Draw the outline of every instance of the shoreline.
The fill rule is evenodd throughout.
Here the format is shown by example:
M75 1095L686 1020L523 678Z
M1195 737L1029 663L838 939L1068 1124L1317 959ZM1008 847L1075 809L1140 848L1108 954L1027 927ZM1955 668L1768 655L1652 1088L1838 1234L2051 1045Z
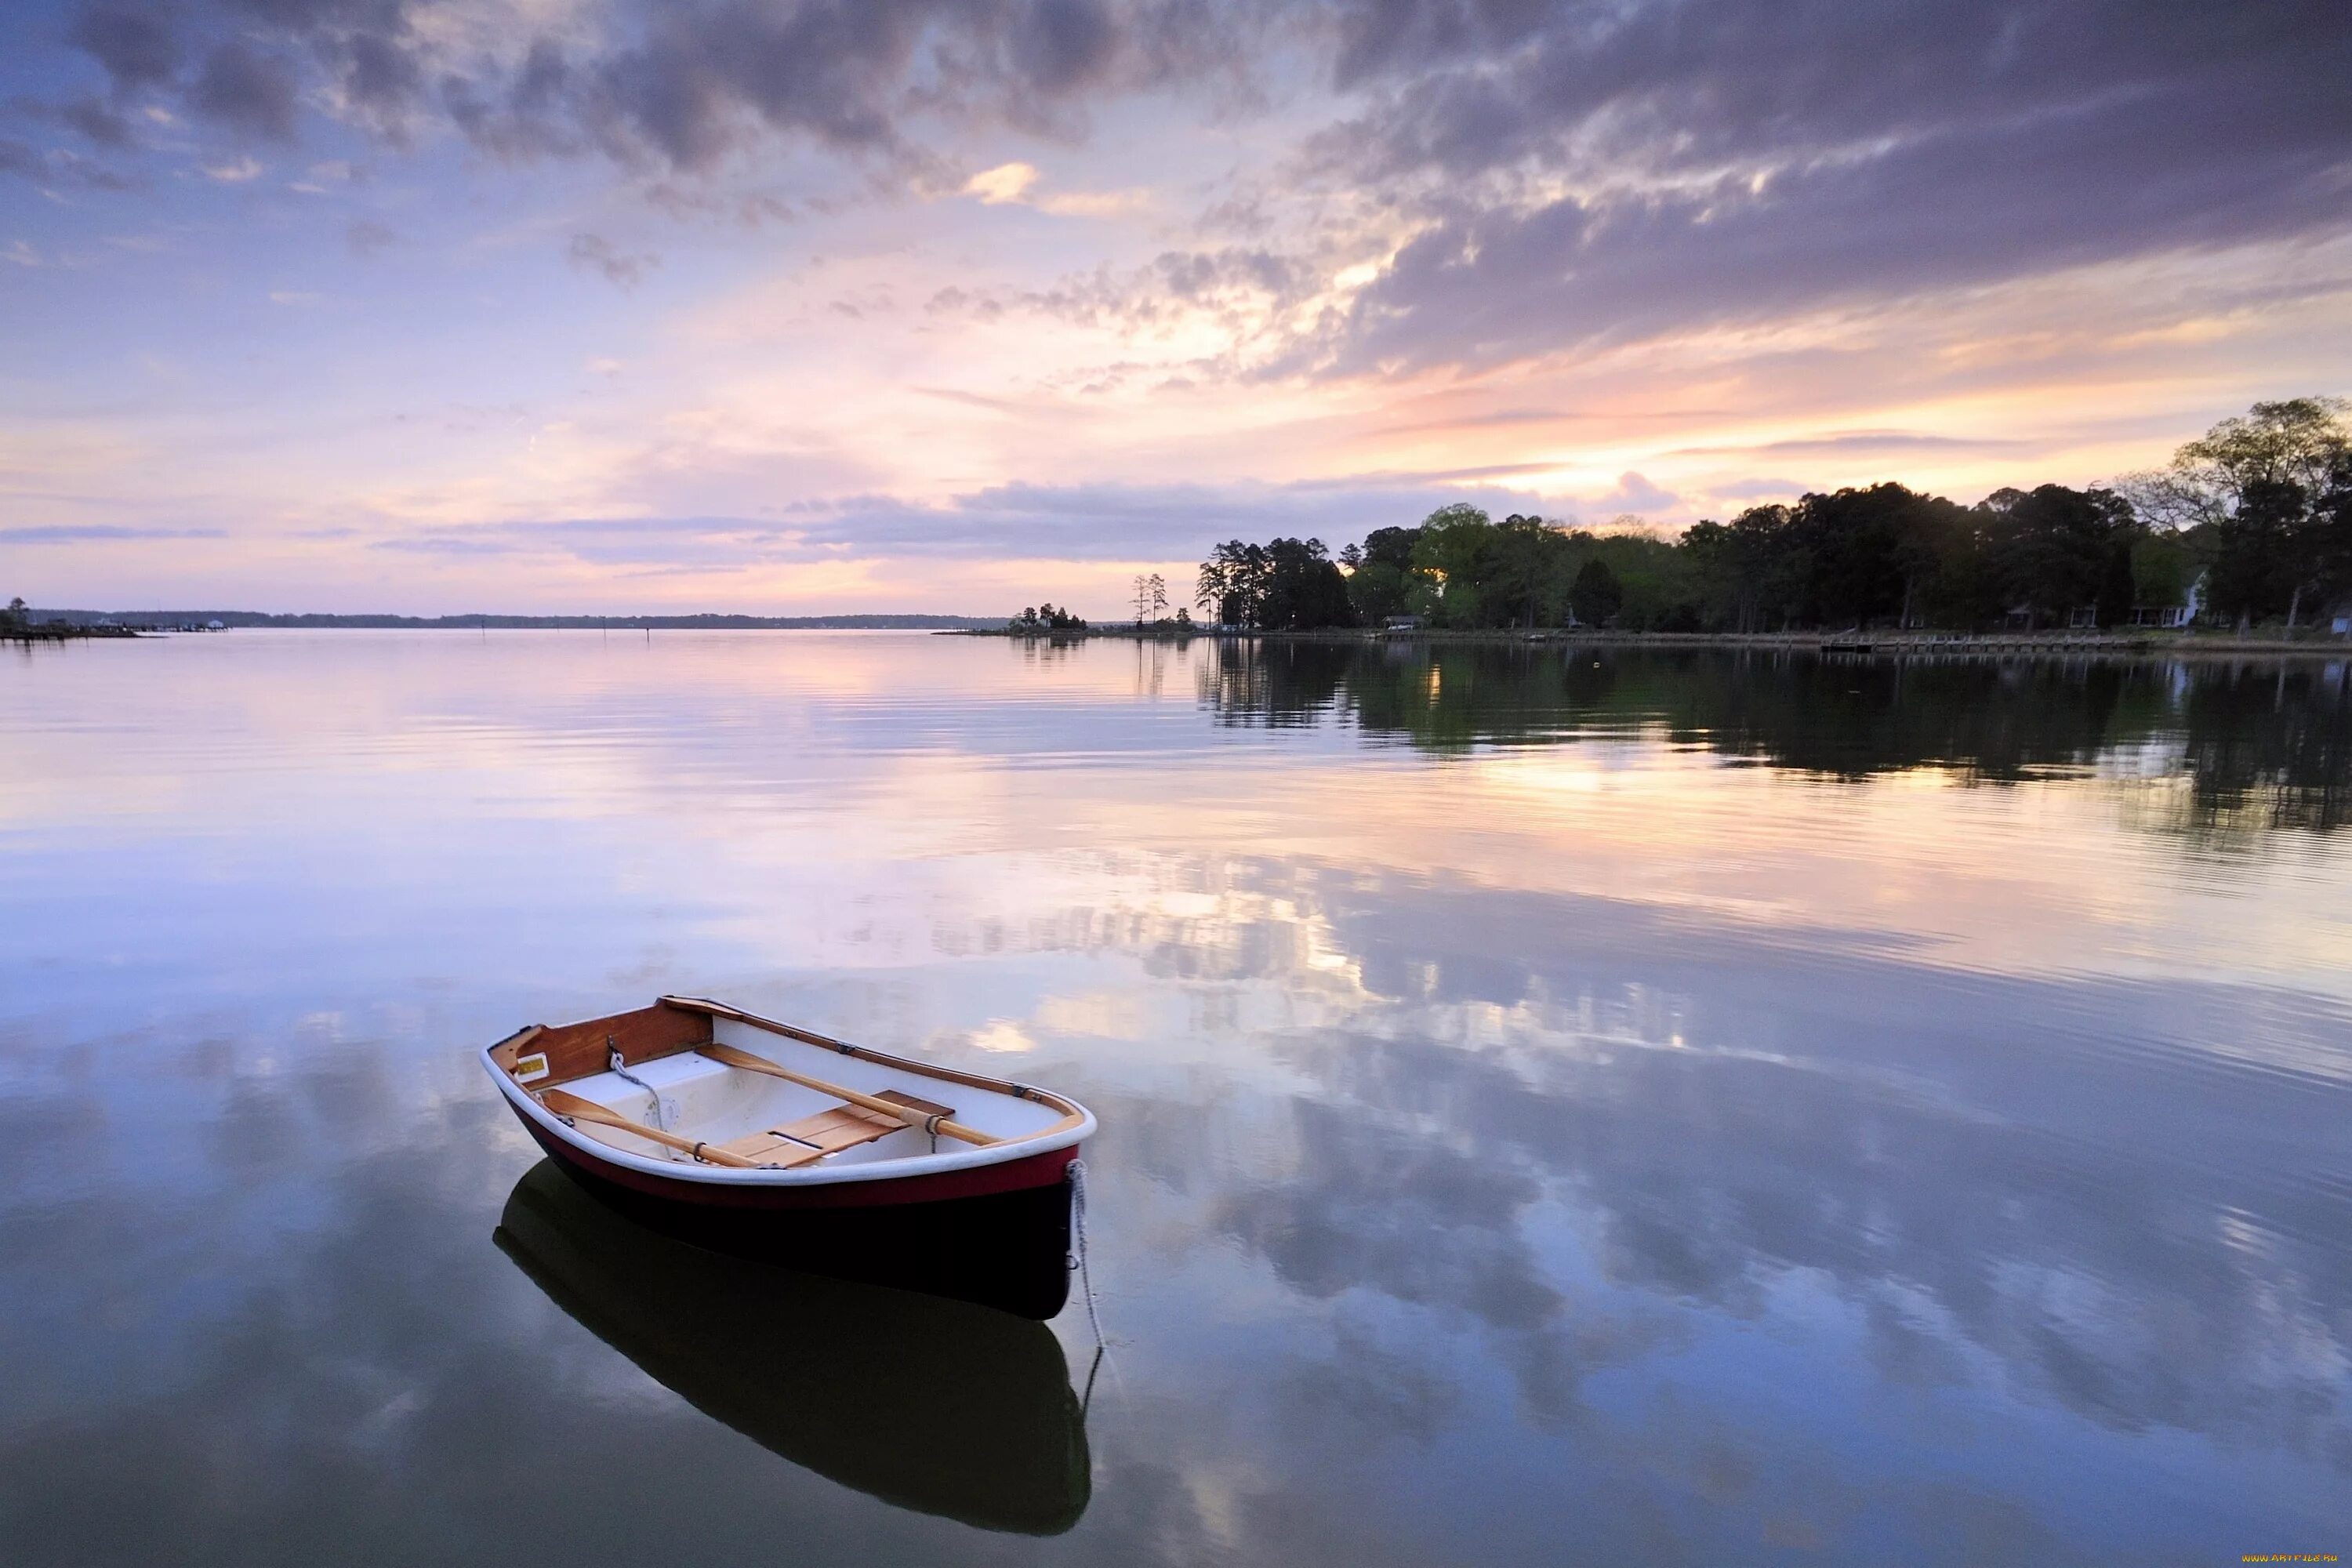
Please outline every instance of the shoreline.
M26 644L91 639L133 639L142 636L139 630L125 626L66 626L61 625L0 628L0 641Z
M1055 631L995 629L943 630L933 635L1055 642L1103 638L1140 642L1255 641L1378 647L1422 645L1501 646L1572 646L1633 648L1714 648L1790 652L1852 657L2047 654L2127 658L2200 657L2352 658L2352 638L2322 631L2294 638L2252 635L2167 632L2108 633L2061 632L1931 633L1927 632L1675 633L1624 632L1582 628L1385 631L1381 630L1243 631L1118 626Z

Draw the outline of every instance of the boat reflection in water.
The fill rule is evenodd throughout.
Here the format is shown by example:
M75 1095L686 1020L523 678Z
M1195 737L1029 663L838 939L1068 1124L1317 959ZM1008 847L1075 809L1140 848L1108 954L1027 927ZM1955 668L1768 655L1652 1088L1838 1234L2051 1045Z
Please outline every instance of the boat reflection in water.
M949 1297L794 1271L770 1261L711 1250L642 1223L544 1161L524 1175L507 1201L495 1241L565 1312L692 1405L795 1464L895 1505L992 1530L1045 1535L1070 1529L1090 1499L1090 1463L1081 1409L1060 1342L1042 1322ZM941 1395L992 1415L983 1426L939 1419Z

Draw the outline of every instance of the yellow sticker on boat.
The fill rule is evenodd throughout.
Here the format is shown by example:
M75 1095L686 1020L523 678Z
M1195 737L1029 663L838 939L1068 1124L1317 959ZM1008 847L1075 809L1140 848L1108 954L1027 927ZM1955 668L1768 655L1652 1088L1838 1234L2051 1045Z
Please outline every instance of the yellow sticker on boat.
M546 1056L542 1053L520 1057L516 1063L515 1077L520 1083L529 1083L548 1076L550 1071Z

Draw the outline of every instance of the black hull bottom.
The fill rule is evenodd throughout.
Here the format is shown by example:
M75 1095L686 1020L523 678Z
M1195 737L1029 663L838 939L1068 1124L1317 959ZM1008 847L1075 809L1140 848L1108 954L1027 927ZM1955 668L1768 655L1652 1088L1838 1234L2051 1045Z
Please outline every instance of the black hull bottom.
M678 1204L618 1185L574 1164L558 1163L571 1179L616 1212L665 1235L727 1256L845 1280L889 1287L974 1303L1039 1321L1057 1316L1066 1304L1070 1285L1071 1195L1066 1181L1047 1186L917 1204L784 1211L741 1211Z
M534 1166L509 1194L494 1240L559 1309L690 1405L793 1463L896 1506L949 1517L982 1529L1045 1535L1068 1530L1087 1509L1092 1479L1084 1412L1057 1336L1041 1322L965 1301L772 1267L684 1242L620 1213L551 1162ZM797 1561L785 1523L783 1557Z

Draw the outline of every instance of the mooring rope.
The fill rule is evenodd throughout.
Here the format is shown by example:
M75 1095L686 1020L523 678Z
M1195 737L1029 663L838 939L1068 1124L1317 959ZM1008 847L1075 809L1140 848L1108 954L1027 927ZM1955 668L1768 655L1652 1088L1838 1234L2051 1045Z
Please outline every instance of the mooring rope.
M652 1101L651 1118L656 1128L664 1131L673 1131L664 1099L653 1086L627 1069L624 1058L612 1037L608 1035L608 1068L610 1071L647 1092ZM678 1161L678 1152L673 1149L665 1149L665 1155L671 1162Z
M1079 1275L1090 1325L1097 1351L1097 1361L1108 1342L1099 1320L1096 1293L1091 1284L1086 1224L1087 1200L1084 1159L1073 1159L1068 1167L1072 1194L1072 1216L1075 1250L1066 1255L1066 1265Z
M1081 1424L1085 1422L1089 1411L1097 1377L1102 1365L1106 1353L1105 1346L1098 1344L1092 1358L1081 1399Z

